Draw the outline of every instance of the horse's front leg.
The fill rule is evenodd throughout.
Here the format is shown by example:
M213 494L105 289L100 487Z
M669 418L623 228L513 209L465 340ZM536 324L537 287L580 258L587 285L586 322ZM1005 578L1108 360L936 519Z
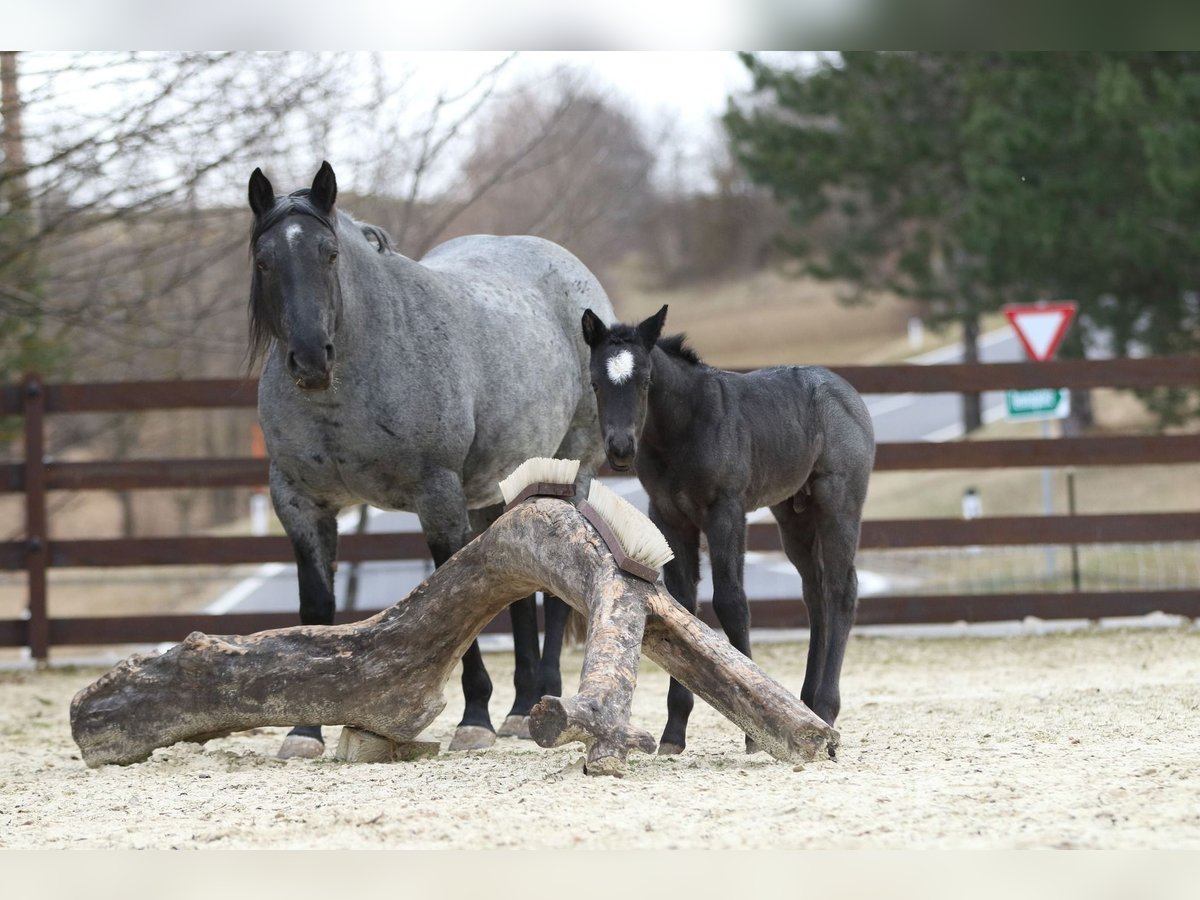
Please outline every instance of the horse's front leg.
M307 625L332 625L334 620L335 602L333 581L337 546L337 509L334 505L319 502L303 494L272 464L269 477L270 491L275 511L292 543L297 564L301 623ZM280 758L318 758L325 752L320 723L307 723L293 727L277 752Z
M470 521L461 476L450 469L437 469L425 474L416 504L418 516L435 564L438 568L467 543L470 537ZM488 710L492 684L483 662L477 639L471 645L462 660L462 685L465 703L463 717L449 746L450 750L484 749L493 745L496 738Z
M746 526L745 513L740 503L733 499L722 498L712 505L708 512L705 529L708 539L714 586L713 609L716 616L732 645L747 657L751 656L749 607L744 588L744 565ZM756 743L747 735L745 748L749 754L759 749Z

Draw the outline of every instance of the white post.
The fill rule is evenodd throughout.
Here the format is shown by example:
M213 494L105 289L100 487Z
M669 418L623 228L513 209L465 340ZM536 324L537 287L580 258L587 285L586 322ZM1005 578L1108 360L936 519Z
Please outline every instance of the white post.
M923 345L924 341L922 320L918 317L909 317L907 324L907 332L908 340L911 349L920 349Z
M264 536L268 534L269 526L269 501L265 492L255 490L250 497L250 515L251 533L255 536Z

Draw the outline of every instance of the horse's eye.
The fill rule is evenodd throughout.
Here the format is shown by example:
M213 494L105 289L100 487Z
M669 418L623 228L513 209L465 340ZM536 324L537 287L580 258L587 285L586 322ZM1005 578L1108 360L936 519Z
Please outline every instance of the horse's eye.
M267 271L268 267L267 261L259 259L261 260L256 260L255 265L259 272L263 272Z
M329 252L328 261L331 264L337 260L338 256L338 251L334 250Z

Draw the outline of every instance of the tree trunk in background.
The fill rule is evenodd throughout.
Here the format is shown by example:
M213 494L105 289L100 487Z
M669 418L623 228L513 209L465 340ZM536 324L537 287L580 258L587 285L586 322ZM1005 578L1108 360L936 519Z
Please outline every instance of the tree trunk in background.
M979 315L972 313L966 315L962 320L962 359L964 363L979 363L978 341L980 330ZM963 424L964 434L968 434L982 427L982 416L981 395L977 393L963 393L962 398Z
M18 88L17 59L16 51L1 51L0 56L0 117L2 128L3 167L0 171L0 186L3 190L2 199L8 202L9 210L5 215L15 218L28 213L29 203L25 173L25 162L21 116L22 105Z

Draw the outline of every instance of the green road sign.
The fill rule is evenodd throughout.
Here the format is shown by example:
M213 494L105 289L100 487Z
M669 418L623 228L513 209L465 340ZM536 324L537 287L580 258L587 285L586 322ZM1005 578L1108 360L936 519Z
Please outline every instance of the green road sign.
M1024 390L1006 390L1007 419L1018 421L1065 418L1070 412L1070 391L1063 389L1024 389Z

